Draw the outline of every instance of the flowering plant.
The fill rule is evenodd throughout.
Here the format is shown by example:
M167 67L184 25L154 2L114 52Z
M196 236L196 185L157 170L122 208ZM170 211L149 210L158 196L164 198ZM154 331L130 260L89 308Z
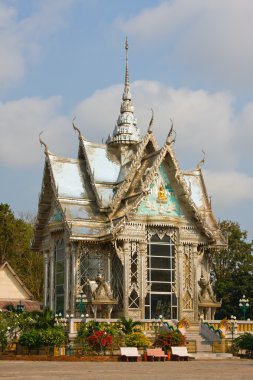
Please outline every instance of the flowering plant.
M95 331L87 338L87 342L90 348L91 348L97 352L99 353L104 352L104 354L107 348L107 347L111 346L113 340L111 335L104 331Z
M190 324L188 320L185 318L183 318L178 322L177 327L178 329L182 328L187 329L189 328Z
M182 332L178 331L175 331L170 330L166 331L161 331L155 340L154 346L159 347L160 347L166 352L170 350L172 345L173 346L185 346L186 342L185 336L180 333Z

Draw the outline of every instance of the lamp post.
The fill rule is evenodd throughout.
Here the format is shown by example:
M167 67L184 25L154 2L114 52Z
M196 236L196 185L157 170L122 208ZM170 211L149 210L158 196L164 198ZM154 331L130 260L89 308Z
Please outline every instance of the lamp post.
M77 294L76 301L76 307L78 310L82 319L84 316L84 312L86 307L87 299L87 298L84 292L81 289L80 293Z
M233 343L234 334L236 331L237 325L236 316L232 315L231 316L230 318L231 322L231 327L232 341Z
M22 313L23 312L25 307L21 302L21 301L20 299L19 304L17 304L16 309L17 314L18 313Z
M246 320L246 312L249 307L249 301L250 300L246 299L245 295L243 295L242 299L239 300L239 306L243 313L243 319Z

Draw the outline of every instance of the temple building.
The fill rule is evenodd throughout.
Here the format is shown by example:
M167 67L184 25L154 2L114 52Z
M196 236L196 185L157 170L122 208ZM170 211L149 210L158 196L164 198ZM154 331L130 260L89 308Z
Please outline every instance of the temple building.
M42 252L44 259L44 304L55 311L78 316L81 296L85 296L86 312L93 318L117 318L122 316L140 319L152 319L162 315L164 319L180 319L184 317L197 321L202 314L207 318L213 318L216 308L221 305L215 299L210 281L210 267L213 252L226 246L226 241L213 214L202 172L202 160L194 170L182 171L174 154L175 132L172 124L164 145L159 148L153 133L153 114L144 137L140 132L132 103L128 69L128 45L126 41L126 57L125 80L120 112L114 129L104 144L89 142L73 122L73 127L78 134L79 144L77 158L64 158L51 153L45 143L40 139L45 149L45 163L42 187L39 202L33 249Z

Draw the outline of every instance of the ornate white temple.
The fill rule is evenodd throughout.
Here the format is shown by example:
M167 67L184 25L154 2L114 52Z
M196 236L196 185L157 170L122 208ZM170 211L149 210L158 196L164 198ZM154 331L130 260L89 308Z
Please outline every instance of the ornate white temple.
M152 129L153 115L145 135L141 136L134 113L129 81L127 56L128 45L126 42L126 64L125 81L120 112L115 128L104 145L87 141L78 128L73 124L74 129L78 132L79 146L77 158L63 158L50 153L45 143L41 141L45 148L45 164L42 188L39 201L38 212L33 249L42 252L44 259L44 304L55 311L77 315L77 296L83 291L87 300L87 310L91 316L106 318L122 316L143 319L157 318L160 314L166 319L178 319L185 317L191 320L197 320L202 313L207 318L212 318L216 308L220 306L213 294L209 276L212 253L226 245L226 240L220 231L212 211L210 201L206 190L200 162L196 169L185 172L180 169L173 150L175 135L172 125L164 145L159 149Z

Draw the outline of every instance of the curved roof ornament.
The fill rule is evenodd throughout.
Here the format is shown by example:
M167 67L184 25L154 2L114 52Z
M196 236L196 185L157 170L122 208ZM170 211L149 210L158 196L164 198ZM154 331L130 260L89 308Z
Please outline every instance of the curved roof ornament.
M151 109L152 114L151 119L149 123L148 132L148 133L152 133L153 131L153 127L152 129L153 125L154 117L154 112L152 108Z
M197 170L201 170L203 165L205 161L205 157L206 155L204 150L202 150L203 156L203 158L198 162L197 166Z
M72 124L73 128L77 133L78 131L79 137L80 140L84 138L81 133L80 129L76 127L76 126L74 122L76 118L76 115L72 120Z
M44 146L44 150L45 154L48 154L49 152L48 147L45 142L41 139L41 135L42 135L44 131L41 131L39 135L39 141L42 147L42 144Z
M176 140L176 131L175 131L172 119L170 117L171 123L171 127L166 140L166 144L169 145L175 142ZM172 137L172 136L174 132L174 137Z

